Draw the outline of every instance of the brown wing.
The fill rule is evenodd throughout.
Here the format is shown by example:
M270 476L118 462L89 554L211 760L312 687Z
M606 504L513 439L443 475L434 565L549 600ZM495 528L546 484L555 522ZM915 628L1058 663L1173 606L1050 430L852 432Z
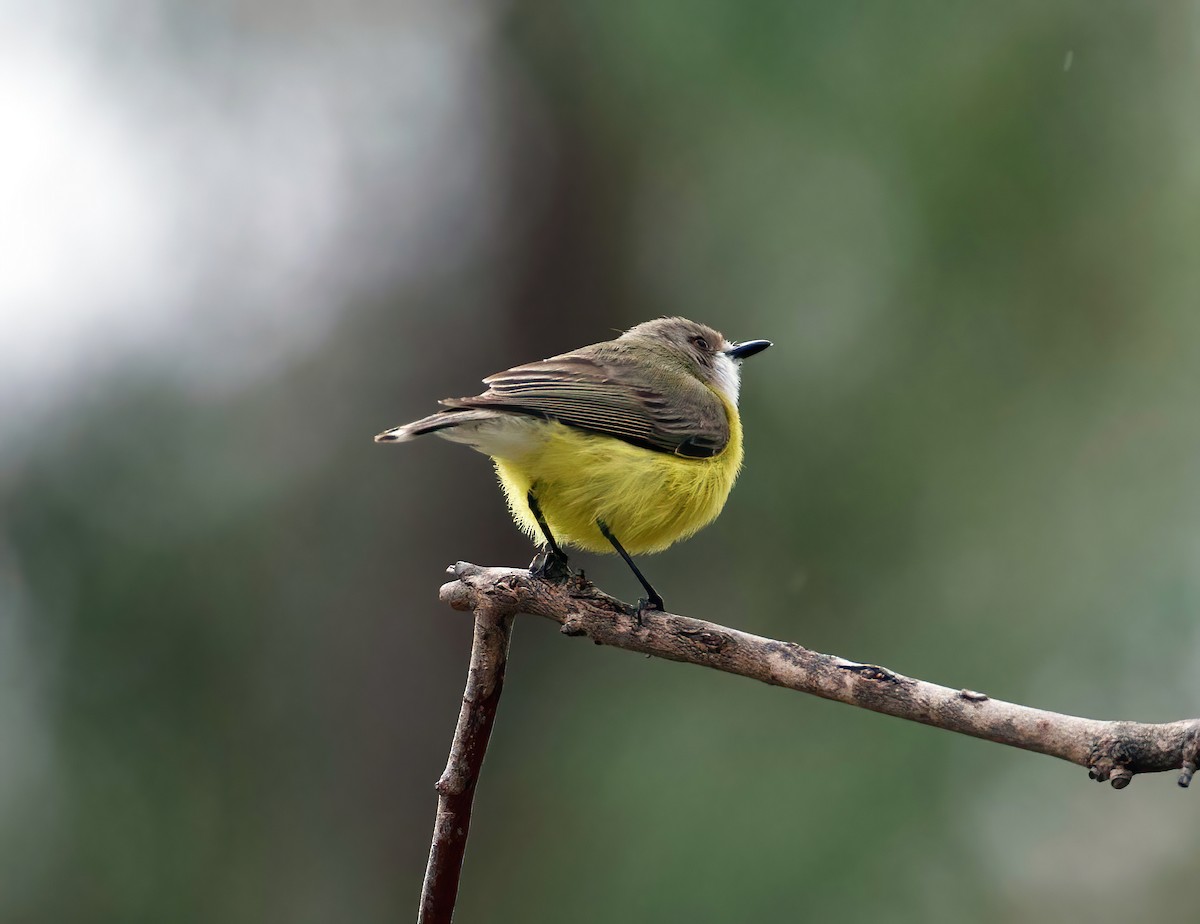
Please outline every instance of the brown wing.
M483 380L490 388L479 396L441 401L443 405L458 408L502 408L508 411L553 419L578 429L614 437L645 448L695 458L708 458L720 452L729 440L729 426L724 405L714 393L690 375L653 368L647 373L644 362L636 370L621 352L603 352L594 347L506 370ZM668 401L664 394L664 386L669 381L676 400Z

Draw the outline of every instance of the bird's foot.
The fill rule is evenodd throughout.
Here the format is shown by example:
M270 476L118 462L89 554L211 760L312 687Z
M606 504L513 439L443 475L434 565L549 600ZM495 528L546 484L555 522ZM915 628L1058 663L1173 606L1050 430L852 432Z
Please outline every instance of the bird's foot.
M636 609L633 615L638 626L644 625L644 617L647 613L654 612L665 612L665 606L661 597L654 593L652 596L641 598L638 602Z
M554 582L564 582L575 575L569 566L567 557L558 550L547 550L538 554L531 563L529 569L532 576L545 579Z

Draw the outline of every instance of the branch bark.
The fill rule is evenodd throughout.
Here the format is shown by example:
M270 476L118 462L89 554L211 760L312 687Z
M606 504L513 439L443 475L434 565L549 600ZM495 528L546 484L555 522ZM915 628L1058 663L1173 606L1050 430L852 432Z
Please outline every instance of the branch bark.
M439 799L429 858L422 890L418 920L419 924L449 924L452 918L469 829L473 799L501 695L512 627L516 610L482 595L472 607L475 617L472 651L463 701L446 768L436 784Z
M509 619L518 612L534 613L559 623L565 635L590 637L594 642L662 658L700 665L924 724L1060 758L1087 768L1091 778L1124 789L1135 774L1179 770L1178 785L1187 787L1200 761L1200 718L1161 724L1096 720L1041 710L1000 700L972 690L957 690L902 675L886 668L811 651L795 643L761 637L713 623L667 613L647 612L638 620L633 607L602 592L579 576L557 584L518 569L481 567L460 561L448 571L456 578L441 588L441 599L456 609L475 611L478 629L480 612L500 614Z

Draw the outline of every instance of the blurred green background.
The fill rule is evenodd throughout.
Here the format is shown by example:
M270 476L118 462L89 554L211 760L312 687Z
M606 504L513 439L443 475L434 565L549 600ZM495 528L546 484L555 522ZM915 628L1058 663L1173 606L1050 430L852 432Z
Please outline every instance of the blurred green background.
M390 922L414 917L441 770L460 702L470 621L436 602L447 563L525 564L532 549L510 523L485 458L440 441L382 448L370 436L428 412L438 397L473 393L483 374L600 339L651 316L680 313L776 347L744 368L747 468L721 519L697 538L643 564L674 610L1052 710L1158 722L1197 715L1200 654L1200 259L1200 8L1194 3L512 3L119 0L2 1L0 39L0 702L0 920L7 922ZM1119 794L1065 764L692 668L595 648L523 618L477 807L457 917L462 922L762 921L1043 922L1186 918L1194 906L1197 794L1177 790L1173 776L1141 777ZM640 590L619 561L583 555L589 577L629 600Z

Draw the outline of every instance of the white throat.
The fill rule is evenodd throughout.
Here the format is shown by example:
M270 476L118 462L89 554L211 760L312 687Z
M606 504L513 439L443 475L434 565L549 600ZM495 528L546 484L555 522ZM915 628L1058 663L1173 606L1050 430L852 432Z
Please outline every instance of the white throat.
M738 362L723 353L717 353L713 366L714 374L713 387L732 404L736 407L738 403L740 384L740 370Z

